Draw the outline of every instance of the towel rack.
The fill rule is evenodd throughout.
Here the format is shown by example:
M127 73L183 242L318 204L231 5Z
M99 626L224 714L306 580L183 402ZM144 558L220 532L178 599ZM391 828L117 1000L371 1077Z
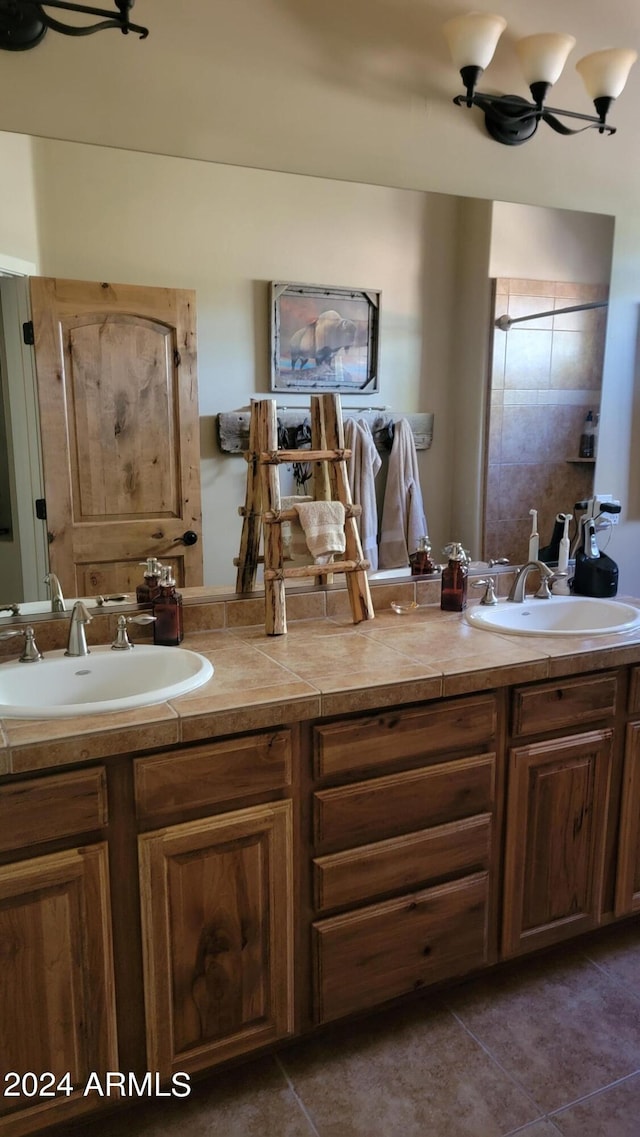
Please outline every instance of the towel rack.
M286 633L285 579L293 578L331 579L334 573L344 572L354 624L374 617L366 569L370 563L364 560L356 520L362 509L353 503L345 464L352 451L344 448L344 435L339 396L332 394L312 395L310 409L312 449L305 454L314 467L314 496L317 501L339 501L345 510L345 560L319 564L284 567L282 522L298 515L294 510L282 510L278 466L299 456L300 451L278 450L278 411L273 400L257 400L252 403L250 414L250 443L245 455L248 465L245 506L238 509L243 521L236 588L236 593L247 593L255 587L261 532L264 536L265 629L268 635L277 635Z
M378 449L384 451L389 427L402 418L408 421L412 430L417 451L429 449L432 443L434 424L434 412L417 413L393 411L386 407L343 408L342 418L361 418L368 422ZM244 407L230 412L222 412L217 415L219 444L222 452L232 454L244 454L249 448L249 433L252 410ZM304 424L309 425L309 409L302 407L280 406L276 404L277 419L284 428L293 432ZM272 399L256 400L257 402L275 403Z

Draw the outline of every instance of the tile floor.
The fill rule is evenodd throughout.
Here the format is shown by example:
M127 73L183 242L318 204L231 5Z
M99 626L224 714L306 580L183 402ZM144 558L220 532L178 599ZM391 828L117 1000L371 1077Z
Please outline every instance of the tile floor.
M348 1025L336 1025L326 1033L196 1084L189 1098L155 1100L116 1116L74 1127L73 1137L426 1137L559 1137L637 1137L640 1133L640 921L607 930L580 946L570 945L488 976L469 981L443 994Z

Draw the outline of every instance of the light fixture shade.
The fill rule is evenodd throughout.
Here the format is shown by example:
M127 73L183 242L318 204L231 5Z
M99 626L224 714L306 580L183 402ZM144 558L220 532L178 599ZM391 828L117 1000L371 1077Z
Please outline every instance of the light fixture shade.
M569 54L576 42L573 36L561 33L542 33L528 36L516 41L515 46L527 85L543 82L552 85L557 81L561 74Z
M484 70L491 62L499 39L506 26L506 21L503 17L487 13L471 12L464 16L455 17L443 24L443 32L448 43L452 58L459 70L468 66L475 66Z
M637 59L638 53L631 49L606 49L589 54L577 62L576 69L580 74L591 99L604 97L617 98L624 89L631 68Z

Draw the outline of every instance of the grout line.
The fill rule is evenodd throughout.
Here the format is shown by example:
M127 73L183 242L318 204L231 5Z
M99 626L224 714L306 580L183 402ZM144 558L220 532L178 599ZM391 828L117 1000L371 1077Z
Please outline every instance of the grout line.
M635 1070L619 1078L604 1086L599 1088L549 1112L548 1119L552 1120L553 1116L557 1115L577 1105L581 1104L601 1095L622 1084L636 1077L640 1074L640 1070Z
M537 1121L546 1120L547 1116L544 1110L535 1099L531 1093L521 1081L507 1069L492 1051L465 1023L458 1013L451 1008L447 1006L447 1010L463 1029L476 1043L509 1080L524 1094L539 1113L538 1117L532 1119L526 1125L530 1125Z
M304 1103L295 1088L294 1084L289 1075L278 1053L272 1055L276 1064L288 1085L289 1089L310 1127L313 1137L321 1137Z
M620 979L604 966L600 963L589 956L583 948L584 958L591 964L603 975L616 986L626 993L631 995L634 999L638 999L638 993L631 985Z

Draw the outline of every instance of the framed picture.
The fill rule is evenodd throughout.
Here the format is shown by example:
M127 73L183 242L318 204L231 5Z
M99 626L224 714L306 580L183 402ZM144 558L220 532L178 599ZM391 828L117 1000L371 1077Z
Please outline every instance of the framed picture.
M346 392L368 394L379 390L378 361L378 335L381 292L377 291L291 283L273 282L271 286L271 387L272 391L307 392Z

